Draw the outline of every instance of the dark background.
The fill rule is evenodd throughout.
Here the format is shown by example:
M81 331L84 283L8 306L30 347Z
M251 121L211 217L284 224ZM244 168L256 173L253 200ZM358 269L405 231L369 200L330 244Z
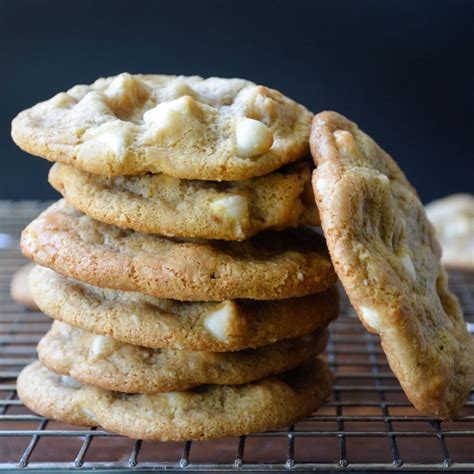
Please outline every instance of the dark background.
M325 109L337 110L357 122L397 159L425 202L449 193L472 190L473 174L473 27L474 1L262 1L232 0L212 1L186 0L176 1L110 0L80 1L0 0L0 199L51 198L56 195L46 181L49 162L25 154L13 144L9 135L11 119L21 110L79 83L88 83L100 76L113 75L123 71L152 73L191 74L243 77L281 90L315 112Z

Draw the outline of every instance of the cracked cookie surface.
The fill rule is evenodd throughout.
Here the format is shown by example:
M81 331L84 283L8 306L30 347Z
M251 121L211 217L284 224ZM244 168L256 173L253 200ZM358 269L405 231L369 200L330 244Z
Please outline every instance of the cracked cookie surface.
M285 164L303 158L308 152L308 140L312 115L307 109L275 90L241 79L203 78L196 76L136 75L124 73L117 76L99 79L90 85L78 85L20 113L12 122L12 136L16 144L26 151L49 160L71 164L86 171L107 176L144 174L162 172L179 178L209 180L241 180L270 173Z
M142 394L125 394L78 383L73 379L50 372L37 361L29 365L19 374L17 384L18 396L28 408L42 415L75 425L92 426L101 426L105 429L132 438L168 441L175 440L201 440L243 435L248 433L268 430L289 425L317 410L331 392L332 376L326 364L319 359L314 359L285 374L269 377L257 382L241 385L212 385L200 386L192 391Z
M451 418L459 412L474 382L474 341L467 331L462 312L456 297L449 291L447 276L440 262L441 252L432 227L417 194L393 159L353 122L334 112L322 112L314 118L310 142L312 153L318 167L313 175L313 184L323 229L337 274L361 320L368 330L380 335L382 345L390 365L411 402L424 414L447 419Z
M155 348L167 348L217 352L230 351L266 345L279 340L304 335L325 326L338 315L338 294L335 288L319 293L298 298L270 301L242 300L228 300L221 302L187 302L154 298L140 293L103 289L63 277L49 269L38 267L30 275L30 287L35 301L42 310L53 318L94 333L132 344Z
M101 387L105 389L130 393L183 391L199 385L207 384L230 385L247 383L290 370L324 350L328 337L328 330L324 328L305 336L281 341L254 349L220 353L210 352L164 349L152 349L125 343L76 328L55 320L51 329L41 340L37 348L40 361L49 370L59 374L69 376L82 383Z
M140 292L161 298L201 301L220 301L239 298L270 300L302 296L325 290L335 284L336 276L328 254L324 240L317 232L304 228L262 232L247 240L240 242L169 238L132 231L101 223L77 211L61 200L51 206L26 227L22 234L21 245L24 254L40 265L49 267L64 275L101 287Z
M279 230L300 225L319 225L319 219L311 186L311 166L307 163L297 163L265 176L244 181L228 182L216 182L178 179L162 174L129 177L104 177L85 172L70 166L55 164L49 173L49 181L66 199L73 207L102 222L143 232L172 236L197 237L209 239L238 240L246 239L265 229Z

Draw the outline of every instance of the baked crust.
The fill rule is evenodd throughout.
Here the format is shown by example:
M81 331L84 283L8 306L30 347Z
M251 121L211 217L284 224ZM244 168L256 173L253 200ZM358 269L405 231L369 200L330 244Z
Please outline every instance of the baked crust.
M74 210L62 200L54 204L26 227L22 234L21 245L24 254L40 265L49 267L64 275L101 287L140 292L161 298L200 301L220 301L239 298L270 300L301 296L325 290L335 284L336 278L323 238L314 231L307 229L289 229L279 232L263 232L248 240L241 242L209 241L176 239L140 233L100 223Z
M313 184L325 236L336 271L359 317L369 331L379 334L390 365L411 402L424 414L445 419L453 418L460 410L474 382L474 343L466 328L461 308L455 296L449 291L447 276L440 262L440 247L417 194L393 159L354 123L334 112L322 112L314 118L310 141L311 149L317 168L313 175Z
M311 186L311 166L303 161L262 177L229 183L179 179L162 174L121 177L105 177L85 172L71 166L56 164L50 170L49 181L66 199L73 207L102 222L143 232L171 236L229 240L241 240L246 239L265 229L279 230L300 225L319 225L319 219Z
M166 348L216 352L233 351L270 344L276 341L308 334L325 325L337 317L339 308L337 290L333 288L324 292L297 298L273 301L240 300L219 302L185 302L155 298L138 293L98 288L62 276L48 269L37 267L30 275L30 285L33 296L40 309L53 318L86 330L128 343L157 349Z
M105 390L92 386L79 384L72 379L66 379L50 372L38 362L31 363L20 373L17 383L18 395L26 406L39 414L72 424L87 426L101 426L105 429L131 438L167 441L201 440L235 436L287 426L317 410L330 393L332 377L327 365L319 359L314 359L294 370L282 375L269 377L257 382L234 386L216 385L201 386L193 391L129 395Z
M296 338L283 340L260 348L221 353L167 349L152 349L128 344L78 329L55 320L51 329L41 340L37 348L39 360L47 369L61 375L69 376L82 383L97 386L108 390L133 393L184 391L199 385L207 384L230 385L247 383L290 370L324 350L328 337L328 330L323 328L311 334Z
M108 176L145 174L162 172L178 178L225 181L241 180L270 173L287 163L301 159L308 154L308 140L312 115L307 109L275 90L240 79L202 78L197 76L133 75L123 73L115 77L101 78L90 85L78 85L20 113L12 122L12 137L16 144L25 151L52 161L70 164L89 172Z

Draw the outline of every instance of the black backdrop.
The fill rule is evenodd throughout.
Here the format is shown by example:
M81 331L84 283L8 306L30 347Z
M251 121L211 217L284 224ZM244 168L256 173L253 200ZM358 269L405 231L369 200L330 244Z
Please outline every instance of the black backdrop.
M472 190L473 174L473 77L472 70L474 1L360 1L166 0L79 0L0 0L0 198L53 198L56 194L46 182L48 163L16 149L10 138L10 121L17 112L76 84L92 82L97 77L127 71L243 77L281 90L314 111L334 109L348 116L376 138L399 162L425 202L449 193Z

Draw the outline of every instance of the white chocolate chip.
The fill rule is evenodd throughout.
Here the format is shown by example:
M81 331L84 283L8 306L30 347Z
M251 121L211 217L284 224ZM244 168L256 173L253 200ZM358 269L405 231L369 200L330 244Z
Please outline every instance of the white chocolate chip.
M331 189L330 180L327 178L318 177L316 181L316 187L319 195L323 196L324 197L329 195Z
M114 131L108 131L98 136L96 139L98 142L104 145L113 153L115 157L121 160L124 158L127 151L127 142L126 137L122 134L118 132Z
M158 131L165 131L178 133L183 125L183 122L189 114L188 106L190 100L189 96L183 96L183 97L170 101L163 102L146 112L143 117L144 122L152 125Z
M242 226L248 219L249 216L248 211L248 203L247 198L237 195L232 196L226 196L210 203L210 207L213 213L224 220L235 223L236 229L237 237L241 238L243 237Z
M111 354L114 351L116 343L113 339L105 336L97 335L93 340L90 351L91 358L94 360L98 360L100 358L104 358Z
M379 333L381 329L381 319L380 315L378 311L372 308L361 305L360 304L359 309L364 320L369 327L377 333Z
M124 95L127 89L131 87L132 83L135 79L131 75L127 73L122 73L115 77L109 85L105 91L105 93L108 97L112 97L120 95Z
M97 419L95 415L92 411L87 408L83 407L81 407L81 411L83 414L84 415L92 421L97 423Z
M140 321L139 317L135 314L132 314L131 316L131 320L133 321L135 325L138 325Z
M143 98L148 96L148 86L138 79L127 73L122 73L114 78L107 88L104 93L116 107L124 108L132 108L141 102Z
M232 196L227 196L212 202L210 205L211 209L218 215L221 217L233 220L241 220L247 216L248 212L248 203L246 198L237 194Z
M226 341L228 337L229 328L231 319L235 316L235 304L228 300L222 303L216 310L207 315L204 321L204 326L217 340Z
M81 388L81 383L78 381L68 376L63 375L63 376L60 377L60 384L62 385L70 388L77 389Z
M415 281L416 279L416 270L412 260L409 254L404 252L399 257L402 264L411 280Z
M76 102L73 97L72 97L68 94L64 92L62 92L57 94L47 102L48 106L48 110L51 111L57 108L63 108L67 107L76 103Z
M302 272L297 272L297 279L300 281L304 281L305 277L304 273Z
M72 327L67 324L60 321L55 321L54 326L55 331L56 331L63 337L69 337Z
M269 151L273 143L273 136L271 131L261 122L257 120L246 118L240 118L236 123L235 129L236 149L237 155L245 158L258 156Z

